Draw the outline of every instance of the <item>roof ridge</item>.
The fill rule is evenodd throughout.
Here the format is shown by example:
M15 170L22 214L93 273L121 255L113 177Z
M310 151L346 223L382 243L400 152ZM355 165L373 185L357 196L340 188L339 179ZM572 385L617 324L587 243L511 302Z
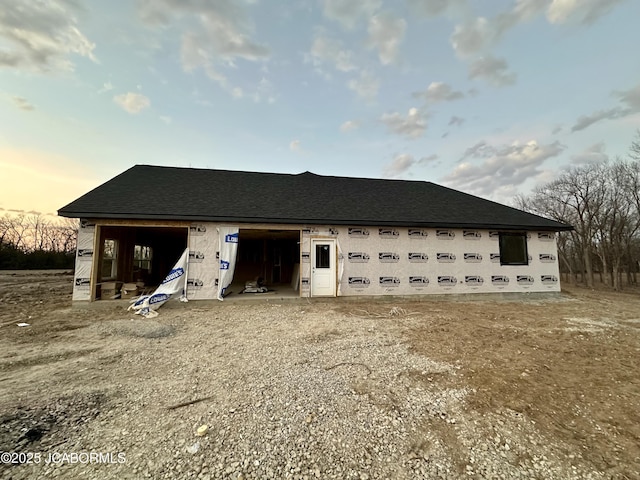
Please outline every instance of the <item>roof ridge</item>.
M305 175L322 178L332 179L363 180L389 182L413 183L415 184L424 183L441 186L440 185L427 180L387 178L365 177L337 175L324 175L307 170L303 172L296 173L280 172L266 172L251 170L239 170L214 168L196 167L172 166L145 164L135 164L132 168L143 167L159 169L193 170L211 172L230 173L260 175L287 176L301 177Z

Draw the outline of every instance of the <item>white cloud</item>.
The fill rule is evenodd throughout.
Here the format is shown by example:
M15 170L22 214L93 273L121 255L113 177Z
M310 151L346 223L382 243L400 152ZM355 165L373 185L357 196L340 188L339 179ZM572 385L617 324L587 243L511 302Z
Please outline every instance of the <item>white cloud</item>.
M409 154L397 154L393 159L391 163L387 165L383 168L383 172L384 176L389 177L395 177L400 175L404 173L410 169L416 162L413 156Z
M530 21L546 10L546 19L553 24L560 24L570 21L575 21L582 24L591 24L626 0L553 0L550 4L549 0L516 0L511 8L491 18L479 17L461 24L456 25L450 39L452 45L457 55L463 58L487 51L501 39L507 31L524 22ZM422 0L435 11L440 11L442 7L441 2L437 0ZM417 4L420 0L414 0Z
M220 71L226 68L233 68L235 60L259 61L268 58L270 54L269 48L253 39L253 26L249 19L243 3L232 0L217 0L213 2L205 2L198 0L152 0L138 3L138 12L143 21L152 26L164 27L174 23L184 29L181 47L181 58L183 69L190 72L201 67L208 77L217 82L231 92L226 76ZM186 16L187 22L180 22Z
M76 3L62 0L52 0L45 2L28 1L16 3L10 0L0 0L0 38L6 42L0 50L0 66L39 72L73 71L74 67L70 57L75 55L97 61L93 53L95 46L78 28L77 17L81 9Z
M387 177L397 177L407 172L412 167L416 165L425 165L435 161L439 158L437 154L433 154L419 158L417 161L412 154L396 154L390 164L383 166L383 175Z
M441 180L448 186L479 195L490 196L496 192L503 192L514 191L520 185L530 179L535 179L544 173L541 167L545 161L562 153L566 147L558 142L544 145L540 145L533 140L526 143L515 142L510 145L505 145L496 147L489 145L485 142L480 142L467 150L462 159L482 160L479 165L470 160L461 163L448 175Z
M150 102L149 98L141 94L137 93L127 92L129 93L117 95L113 97L113 100L126 111L131 114L136 114L140 112L144 109L150 107Z
M359 122L355 121L345 121L340 127L341 132L345 133L350 132L359 128Z
M504 59L498 58L488 55L489 56L482 57L472 62L469 67L469 79L484 79L493 86L500 87L514 84L516 81L516 74L508 71L508 64Z
M324 16L340 23L346 28L352 29L361 18L368 18L380 8L381 4L381 0L324 0Z
M547 10L547 17L550 23L562 23L566 21L575 11L580 5L577 0L553 0L549 6Z
M295 152L302 152L302 148L301 145L300 140L292 140L289 145L289 147L290 151Z
M316 66L321 66L324 62L328 62L337 70L344 72L352 71L356 68L353 59L353 52L344 48L343 44L338 40L327 37L321 30L315 37L310 52L311 61Z
M428 102L433 103L456 100L464 97L464 92L453 90L451 86L443 82L432 82L424 92L417 92L412 95L415 97L422 97Z
M495 149L487 144L485 141L481 141L466 149L462 157L463 160L470 157L479 158L487 158L495 153Z
M110 91L114 89L114 87L111 82L105 82L100 90L98 90L98 94L101 94Z
M549 0L517 0L512 9L498 15L492 21L493 27L497 32L497 38L500 38L505 32L519 24L531 20L544 10L549 3Z
M609 156L604 152L605 146L604 142L599 142L587 148L583 151L577 154L571 156L571 163L575 165L581 165L602 163L609 160Z
M581 115L576 121L571 130L573 132L579 131L584 129L602 120L620 118L623 114L623 110L619 107L614 107L609 109L601 110L594 112L588 115Z
M419 159L417 163L420 164L427 164L433 162L439 158L440 157L436 154L430 154L432 155L425 156Z
M422 136L426 130L427 126L424 118L420 113L417 108L411 108L406 117L397 112L390 114L382 114L381 121L386 124L388 129L392 132L397 134L406 136L410 138L418 138Z
M499 41L506 32L520 23L531 20L541 12L548 4L549 0L516 0L512 8L490 19L479 17L456 26L450 40L455 52L461 57L467 57L487 50Z
M172 122L172 118L169 116L159 116L159 119L167 125L171 124Z
M14 96L11 98L14 104L20 109L26 111L31 111L35 109L35 108L26 98L19 96Z
M487 49L496 41L498 33L490 23L488 19L483 17L479 17L474 20L461 25L456 25L450 40L455 52L461 57L467 57L476 53Z
M550 23L559 24L571 21L575 21L582 24L590 24L595 22L596 20L610 12L618 4L626 0L553 0L549 6L546 13L547 18Z
M350 80L347 84L348 88L354 91L360 97L369 100L371 100L376 97L380 86L379 80L372 74L368 71L361 71L359 77Z
M409 0L408 3L413 9L415 11L428 17L434 17L446 13L447 11L464 9L467 3L466 0Z
M198 48L210 55L230 61L236 58L241 58L252 61L262 59L269 56L269 49L265 46L253 41L250 37L252 30L247 14L241 3L230 0L218 0L214 2L203 2L199 0L155 0L153 1L139 2L139 13L142 19L152 25L167 25L183 16L187 16L197 24L200 28L187 31L192 37L198 40Z
M640 112L640 83L631 89L620 91L614 91L612 95L617 96L621 105L606 109L599 110L587 115L581 115L576 121L571 130L573 132L582 130L594 124L603 120L610 120L625 117Z
M622 103L626 104L626 109L631 113L640 112L640 83L632 88L626 91L618 91L614 92L614 95L618 96Z
M369 42L377 49L380 62L384 65L388 65L397 61L399 53L399 47L404 37L407 25L404 19L398 18L388 12L383 12L370 18L368 29L369 37Z
M273 85L266 77L262 76L260 81L256 84L243 87L231 85L229 79L221 70L228 68L233 68L233 63L230 59L227 63L223 62L211 52L199 47L200 40L198 36L190 33L183 34L181 56L183 69L187 72L191 72L201 67L208 78L216 82L226 91L235 98L248 98L257 103L265 102L270 103L274 103L276 98Z
M254 102L258 103L265 102L271 104L275 103L276 99L272 82L265 77L262 77L255 91L252 95Z
M187 72L191 72L199 68L203 69L208 77L219 84L224 88L228 88L228 84L226 76L219 72L214 66L215 60L213 55L205 49L199 47L201 39L196 35L189 33L183 35L181 47L181 59L183 70Z

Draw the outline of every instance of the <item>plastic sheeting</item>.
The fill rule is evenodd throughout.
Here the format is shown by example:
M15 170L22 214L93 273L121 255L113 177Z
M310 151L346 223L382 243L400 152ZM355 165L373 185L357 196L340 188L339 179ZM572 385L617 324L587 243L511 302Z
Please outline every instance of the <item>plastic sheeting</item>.
M186 292L187 266L189 249L187 248L159 287L150 295L140 296L133 304L129 306L128 310L134 310L136 314L139 314L146 317L153 317L157 316L156 310L169 300L174 294L181 293L181 301L187 301L185 293Z
M219 257L220 255L217 299L222 301L226 293L227 288L231 285L235 269L239 236L239 228L236 226L222 226L217 228L219 235Z
M190 226L189 243L190 249L189 256L187 286L187 292L189 300L213 299L217 298L217 291L219 268L218 233L216 229L217 225L210 223L195 223Z
M338 255L337 254L338 262L337 260L338 265L337 286L337 296L341 296L343 290L342 284L345 264L343 252L341 246L339 239L336 238L336 242Z
M95 225L86 222L84 220L80 222L80 227L78 232L73 295L73 301L89 301L91 297L90 284L91 271L94 258L97 258L93 251L95 229Z

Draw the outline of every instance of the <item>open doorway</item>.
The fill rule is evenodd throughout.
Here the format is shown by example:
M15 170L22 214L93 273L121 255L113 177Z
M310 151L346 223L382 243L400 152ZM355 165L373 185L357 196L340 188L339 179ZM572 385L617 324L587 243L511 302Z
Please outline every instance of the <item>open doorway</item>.
M300 230L241 229L239 231L238 251L233 283L232 292L239 293L244 290L247 282L260 282L270 291L280 294L287 293L297 295L299 287Z
M97 261L97 283L94 297L99 299L128 298L141 293L154 290L164 279L187 246L188 228L184 227L107 226L100 227L99 253Z

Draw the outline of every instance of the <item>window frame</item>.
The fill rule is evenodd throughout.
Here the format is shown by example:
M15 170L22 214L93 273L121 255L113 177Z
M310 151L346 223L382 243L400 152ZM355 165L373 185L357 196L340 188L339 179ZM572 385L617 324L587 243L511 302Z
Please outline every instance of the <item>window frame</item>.
M527 232L499 232L499 243L500 265L503 266L529 266L528 239ZM523 255L523 261L505 261L503 255L503 238L513 238L515 237L520 237L523 241L524 250Z
M117 278L117 273L118 253L119 243L117 239L109 238L105 238L103 244L101 271L101 281L109 280L113 280ZM108 272L105 271L105 266L108 266ZM107 247L108 242L112 246Z
M153 248L148 245L144 245L134 244L133 265L134 272L137 268L138 271L142 270L146 270L149 275L151 273L153 256Z

